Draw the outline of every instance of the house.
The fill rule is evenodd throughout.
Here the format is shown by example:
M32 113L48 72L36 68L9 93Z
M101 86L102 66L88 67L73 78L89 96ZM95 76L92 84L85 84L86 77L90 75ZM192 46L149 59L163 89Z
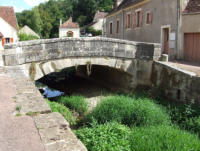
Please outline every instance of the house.
M20 29L18 33L20 34L24 34L23 33L27 35L32 35L38 37L36 38L40 38L40 36L36 33L29 27L26 25L24 27Z
M188 0L124 0L121 4L113 9L106 17L106 36L109 37L128 40L155 43L161 43L162 47L162 53L168 55L170 59L180 59L184 60L186 57L184 51L184 45L181 30L185 30L186 26L189 26L186 28L193 28L193 24L188 23L192 23L185 20L186 16L189 14L185 12L185 8L187 11ZM195 23L195 19L191 22ZM193 1L200 1L198 0L190 0ZM200 24L196 24L197 27Z
M1 6L0 7L0 49L3 49L3 46L8 43L10 43L17 42L18 40L17 31L18 33L18 25L16 17L14 10L14 8L13 7Z
M200 63L200 0L190 0L188 3L188 4L182 14L182 24L180 32L181 41L180 45L182 52L181 50L180 54L185 60L189 61L196 62Z
M65 37L72 37L76 38L80 37L80 31L79 24L77 23L72 22L72 17L70 17L63 25L61 20L60 23L59 32L59 36L60 38Z
M105 16L109 13L103 12L101 12L98 10L95 15L92 23L89 24L88 27L92 27L96 30L102 30L103 33L103 27L105 23L105 18L104 20Z

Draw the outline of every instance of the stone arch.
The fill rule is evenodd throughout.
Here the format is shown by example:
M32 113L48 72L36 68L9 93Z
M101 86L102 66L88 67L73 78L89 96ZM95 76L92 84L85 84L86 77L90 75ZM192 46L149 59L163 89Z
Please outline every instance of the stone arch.
M30 69L33 69L33 63L29 64L26 64L26 68L28 69L27 74L27 75L30 79L32 76L32 80L37 80L48 74L53 72L57 72L65 68L69 67L85 65L91 64L89 65L99 65L113 68L121 71L126 72L131 75L132 73L133 72L129 71L129 67L131 66L132 62L132 60L126 60L118 58L113 58L103 57L99 58L91 57L84 58L78 57L73 57L75 58L71 58L56 60L41 62L34 63L35 68L34 66L35 71L33 76L29 74L34 72L30 72Z

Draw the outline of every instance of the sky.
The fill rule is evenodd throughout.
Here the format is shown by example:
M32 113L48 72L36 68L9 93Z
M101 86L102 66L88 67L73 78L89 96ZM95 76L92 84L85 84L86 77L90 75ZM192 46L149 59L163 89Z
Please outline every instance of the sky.
M39 5L39 4L47 1L49 0L0 0L0 6L13 6L15 10L15 12L21 12L21 11L33 8L35 6Z

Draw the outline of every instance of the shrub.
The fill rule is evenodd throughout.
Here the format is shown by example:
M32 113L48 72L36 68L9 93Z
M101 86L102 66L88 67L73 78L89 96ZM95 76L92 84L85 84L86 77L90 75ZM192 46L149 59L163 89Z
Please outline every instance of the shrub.
M88 32L92 34L93 36L97 36L102 35L102 30L95 30L94 27L90 27L88 30Z
M74 110L79 113L82 114L86 113L88 109L87 103L84 97L80 96L72 96L68 97L66 96L62 96L64 97L60 97L56 100L59 102L60 102L71 109Z
M121 125L117 123L109 123L102 125L94 126L91 128L83 128L76 131L75 132L75 133L80 140L85 144L88 150L89 151L130 151L130 147L128 137L129 139L130 130L129 128L123 125Z
M200 149L200 141L198 137L187 132L174 127L166 126L167 125L163 126L150 127L142 128L134 128L130 136L130 143L132 151L199 151Z
M94 118L97 122L102 124L108 122L115 121L130 126L134 125L138 126L151 125L164 124L168 124L170 123L169 116L162 107L156 104L152 101L148 99L145 98L141 99L131 99L130 97L124 96L111 96L102 100L93 111L92 113L88 114L87 118L86 118L90 123L93 118Z
M58 112L68 121L70 125L75 125L76 123L76 118L73 116L68 108L61 104L54 102L47 101L50 106L50 107L53 113L54 112Z
M20 33L19 35L18 33L19 41L24 41L31 40L40 39L36 36L32 35L28 35L24 33Z

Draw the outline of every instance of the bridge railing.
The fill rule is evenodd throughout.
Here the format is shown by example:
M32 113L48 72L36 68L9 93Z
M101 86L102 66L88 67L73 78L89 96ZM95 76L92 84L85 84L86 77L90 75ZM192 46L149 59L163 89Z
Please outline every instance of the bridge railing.
M72 57L113 57L118 58L135 59L141 59L158 60L161 54L161 45L156 43L147 43L131 41L115 39L99 37L95 37L93 38L61 38L41 40L37 40L21 42L5 45L5 49L3 55L4 64L7 66L11 66L24 64L34 62L46 61L51 60L67 58Z

